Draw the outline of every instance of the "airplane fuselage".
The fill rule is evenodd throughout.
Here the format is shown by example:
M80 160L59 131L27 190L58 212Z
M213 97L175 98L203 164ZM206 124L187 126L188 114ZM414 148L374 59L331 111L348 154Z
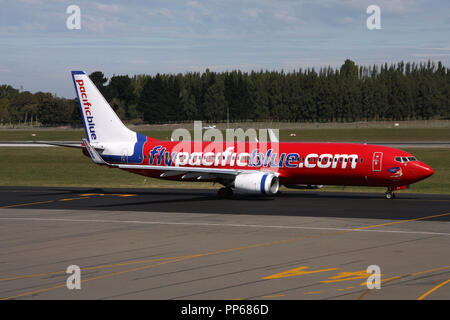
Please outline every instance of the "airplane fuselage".
M397 149L383 146L351 143L257 143L219 143L209 142L191 143L160 141L145 137L148 139L138 139L135 148L135 153L131 156L114 156L102 155L105 160L118 164L135 164L145 166L170 166L182 168L190 167L264 171L276 173L282 185L329 185L362 186L382 186L394 188L402 187L421 180L433 174L433 169L427 165L417 160L410 153ZM197 176L186 177L181 170L179 175L162 175L159 171L131 169L125 170L151 177L174 180L197 180ZM202 181L218 180L206 178Z

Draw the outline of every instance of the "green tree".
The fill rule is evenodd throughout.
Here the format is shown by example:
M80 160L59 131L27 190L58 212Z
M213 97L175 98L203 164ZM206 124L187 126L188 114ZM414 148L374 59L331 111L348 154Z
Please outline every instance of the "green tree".
M206 91L204 99L204 115L205 119L211 121L215 121L222 120L226 118L226 114L227 102L224 95L224 86L222 82L218 81L210 86Z
M99 71L95 71L89 75L89 77L94 84L104 96L106 93L106 89L105 85L108 80L103 73L104 72Z
M180 102L182 106L182 114L184 115L184 119L189 120L195 120L198 112L197 108L196 101L194 94L191 92L190 88L182 88L180 94Z
M43 93L39 95L37 107L38 118L42 125L46 126L50 126L60 124L66 124L70 123L71 118L73 110L73 105L65 99L61 99L53 97L50 93Z
M11 98L18 95L19 94L19 90L16 89L9 85L4 84L6 85L0 85L0 99L3 98Z
M6 98L0 98L0 124L5 124L11 121L11 119L8 108L10 103L8 99Z

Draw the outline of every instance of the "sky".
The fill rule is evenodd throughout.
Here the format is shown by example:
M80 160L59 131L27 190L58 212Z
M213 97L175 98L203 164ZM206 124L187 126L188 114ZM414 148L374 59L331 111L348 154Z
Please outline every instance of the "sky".
M243 71L262 70L294 71L300 68L339 67L348 58L360 65L368 65L406 61L441 61L450 68L450 1L446 0L165 0L90 1L78 0L0 0L0 84L7 84L33 92L44 91L68 98L76 97L69 71L82 70L89 73L100 70L109 78L114 75L202 72L207 68L219 72L239 69ZM369 30L366 23L373 13L366 10L371 4L380 7L380 29ZM67 20L74 21L66 10L71 4L80 7L80 29L67 28Z

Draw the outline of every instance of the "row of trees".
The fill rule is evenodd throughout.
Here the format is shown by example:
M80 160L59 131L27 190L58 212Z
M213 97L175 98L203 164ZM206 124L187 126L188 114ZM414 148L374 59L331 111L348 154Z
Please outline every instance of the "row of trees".
M339 68L302 69L292 72L263 71L247 73L239 71L217 73L207 70L202 73L139 75L132 77L125 75L114 76L108 80L100 70L89 76L121 118L127 120L140 119L148 123L157 123L198 120L215 122L224 121L229 113L230 121L279 121L312 122L435 119L450 118L450 69L443 66L441 62L437 64L430 62L418 64L402 62L390 65L358 66L350 59ZM80 115L75 101L56 97L48 93L37 93L21 92L4 84L0 89L0 122L26 122L34 119L45 125L64 124L81 124Z
M358 67L349 59L339 69L323 68L319 70L309 69L286 73L264 71L245 73L238 71L219 73L212 72L190 73L183 75L164 75L148 76L141 80L136 100L137 111L142 113L144 121L157 122L202 119L212 121L226 120L228 108L231 121L257 120L326 122L337 121L403 120L416 119L450 118L450 70L442 65L429 62L425 64L406 63L366 67Z
M19 125L23 124L32 125L78 125L82 121L78 106L77 99L68 99L56 97L50 93L38 92L33 94L28 91L21 92L9 85L0 85L0 125L10 124Z

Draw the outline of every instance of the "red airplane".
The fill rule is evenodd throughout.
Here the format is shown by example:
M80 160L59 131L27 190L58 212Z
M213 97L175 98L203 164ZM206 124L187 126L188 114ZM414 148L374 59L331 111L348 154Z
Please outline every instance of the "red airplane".
M86 139L83 139L83 152L91 158L94 163L124 170L134 173L155 178L182 181L204 181L217 182L224 186L218 192L220 197L228 198L233 195L233 191L252 194L273 195L278 193L280 185L297 189L315 189L327 185L387 187L385 197L389 199L394 198L394 191L405 189L411 184L431 176L434 172L431 167L419 161L410 153L389 147L374 145L347 143L284 143L277 140L270 131L271 142L267 142L175 141L162 141L133 132L124 125L86 74L82 71L71 71L86 132Z

